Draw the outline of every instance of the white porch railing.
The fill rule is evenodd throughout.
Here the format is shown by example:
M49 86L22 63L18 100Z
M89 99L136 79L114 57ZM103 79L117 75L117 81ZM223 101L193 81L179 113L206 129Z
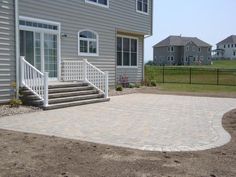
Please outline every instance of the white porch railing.
M21 86L23 86L30 90L35 95L41 100L43 101L45 107L48 106L48 73L42 73L28 62L25 59L25 57L20 57L21 65Z
M97 89L103 93L107 99L109 95L108 91L109 87L108 78L108 72L104 72L99 69L90 63L85 59L82 61L63 61L62 64L62 80L65 81L84 81L90 84Z

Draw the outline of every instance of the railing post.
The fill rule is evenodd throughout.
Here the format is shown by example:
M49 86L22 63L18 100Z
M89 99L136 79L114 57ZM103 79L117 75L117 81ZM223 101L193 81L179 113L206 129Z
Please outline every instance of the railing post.
M108 98L109 96L109 74L107 70L105 73L105 98Z
M46 71L44 74L44 107L48 106L48 74Z
M189 75L190 73L189 77L190 76L189 80L189 84L192 84L192 68L190 66L189 70L190 68L189 73L190 71Z
M163 73L162 77L164 77L162 79L164 84L165 82L165 66L163 64Z
M20 84L22 88L24 84L24 60L23 62L24 58L22 55L20 58L20 67L21 71L20 80Z
M87 79L87 59L83 59L84 63L83 61L83 78L86 83Z

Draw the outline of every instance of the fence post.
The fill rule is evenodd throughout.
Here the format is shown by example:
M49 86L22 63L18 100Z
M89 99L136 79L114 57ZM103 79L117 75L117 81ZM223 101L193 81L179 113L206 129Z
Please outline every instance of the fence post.
M109 98L109 76L108 78L109 74L107 70L105 73L105 98Z
M189 84L192 84L192 68L190 66L190 79L189 82L190 80Z
M20 65L21 73L20 80L21 78L20 84L22 88L24 84L24 71L25 73L24 68L25 70L24 65L24 58L22 55L20 58Z
M163 64L163 83L165 83L165 66Z
M217 69L217 85L219 85L219 69Z
M83 61L83 77L85 78L83 78L86 83L87 79L87 59L83 59L84 63Z
M47 107L48 105L48 74L46 71L44 74L44 107Z

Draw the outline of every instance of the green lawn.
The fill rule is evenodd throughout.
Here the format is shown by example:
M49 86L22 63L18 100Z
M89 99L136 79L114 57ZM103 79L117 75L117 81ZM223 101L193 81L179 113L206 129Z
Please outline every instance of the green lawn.
M215 61L214 60L213 65L201 66L167 66L163 68L164 67L158 66L146 66L145 69L145 75L146 81L155 81L158 83L179 83L190 84L188 83L197 84L207 84L218 85L216 84L223 85L235 85L236 87L236 61L222 60L218 60L220 61Z
M167 83L163 84L158 84L159 89L163 91L178 92L185 92L202 93L217 93L236 94L236 87L234 86L222 86L210 85L206 85L188 84L170 84Z
M236 69L236 60L219 60L217 61L213 61L213 65L210 65L210 67L218 68L229 69Z

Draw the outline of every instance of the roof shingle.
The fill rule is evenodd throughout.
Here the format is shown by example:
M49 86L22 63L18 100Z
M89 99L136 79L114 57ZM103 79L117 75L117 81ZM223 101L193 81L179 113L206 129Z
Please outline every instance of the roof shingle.
M211 45L195 37L190 37L174 36L170 36L168 37L155 45L154 47L172 46L185 46L187 43L192 42L196 44L197 46L202 47L211 47Z
M236 44L236 35L232 35L228 37L222 41L217 44L218 45L232 44Z

